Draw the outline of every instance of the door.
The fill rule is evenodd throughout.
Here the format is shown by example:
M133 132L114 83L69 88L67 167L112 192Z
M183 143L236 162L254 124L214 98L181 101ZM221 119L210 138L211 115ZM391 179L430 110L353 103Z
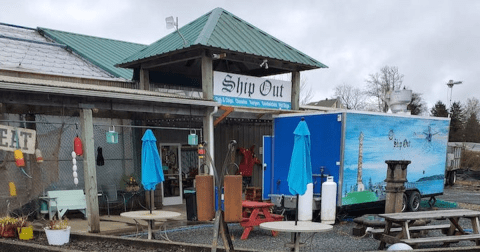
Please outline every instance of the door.
M266 200L270 198L269 194L271 194L272 188L271 189L272 181L272 171L273 173L272 164L272 136L263 136L263 156L262 154L263 159L262 166L263 164L262 181L262 200Z
M173 205L178 205L183 203L183 197L181 169L181 144L160 144L161 157L162 161L162 166L164 174L165 180L162 184L163 194L162 201L164 206Z

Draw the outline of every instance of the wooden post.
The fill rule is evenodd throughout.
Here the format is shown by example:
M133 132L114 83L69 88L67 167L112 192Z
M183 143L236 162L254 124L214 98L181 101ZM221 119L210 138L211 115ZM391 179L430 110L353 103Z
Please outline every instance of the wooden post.
M149 72L149 70L142 68L140 68L139 78L140 76L139 89L142 90L150 90Z
M385 180L386 184L386 194L385 213L398 213L402 211L403 195L405 191L404 183L406 182L407 170L407 166L412 162L407 160L388 160L384 162L386 162L388 166L387 172L387 176Z
M294 110L299 110L299 106L300 88L300 72L296 71L293 71L292 74L291 79L292 83L291 102L291 109Z
M94 148L93 121L92 109L82 109L80 112L80 117L82 132L82 139L84 151L83 156L84 175L85 191L87 209L88 227L88 232L93 233L99 233L100 231L99 209L98 200L98 195L96 173L96 168Z
M202 82L202 86L203 98L206 99L213 99L213 73L212 58L203 55L201 59L201 64Z

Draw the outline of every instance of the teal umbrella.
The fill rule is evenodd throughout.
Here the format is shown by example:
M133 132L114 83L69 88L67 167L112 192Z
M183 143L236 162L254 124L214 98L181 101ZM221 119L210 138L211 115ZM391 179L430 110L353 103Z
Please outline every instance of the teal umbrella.
M303 117L294 131L294 143L292 155L287 180L288 185L290 193L291 193L297 196L297 204L296 225L298 218L298 207L299 195L304 195L307 189L307 184L312 183L312 172L310 150L311 150L310 137L310 132L307 124Z
M153 191L158 183L164 182L164 176L162 168L162 164L161 160L156 144L156 139L153 133L150 129L147 129L142 139L142 155L141 159L142 171L142 184L145 190L150 190L151 201L150 202L150 212L152 212L153 204Z

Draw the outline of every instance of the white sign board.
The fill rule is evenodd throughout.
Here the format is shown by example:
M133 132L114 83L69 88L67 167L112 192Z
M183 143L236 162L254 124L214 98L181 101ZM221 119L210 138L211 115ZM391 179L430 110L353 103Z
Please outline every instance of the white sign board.
M215 71L214 74L214 99L218 102L224 105L230 105L248 107L253 107L275 109L280 109L291 110L291 92L292 86L291 82L278 80L254 77Z
M36 131L31 129L27 129L2 125L0 125L0 150L11 151L15 151L18 146L23 153L30 154L34 154L35 152Z

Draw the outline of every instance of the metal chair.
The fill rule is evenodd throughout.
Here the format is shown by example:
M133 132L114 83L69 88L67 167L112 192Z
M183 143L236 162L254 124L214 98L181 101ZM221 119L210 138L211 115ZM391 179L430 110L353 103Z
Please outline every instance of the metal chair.
M107 205L107 212L109 217L110 215L110 204L113 203L122 203L124 207L124 211L126 212L126 202L124 194L120 193L119 194L115 185L103 185L102 188L103 193L106 199ZM121 198L119 196L120 194Z

